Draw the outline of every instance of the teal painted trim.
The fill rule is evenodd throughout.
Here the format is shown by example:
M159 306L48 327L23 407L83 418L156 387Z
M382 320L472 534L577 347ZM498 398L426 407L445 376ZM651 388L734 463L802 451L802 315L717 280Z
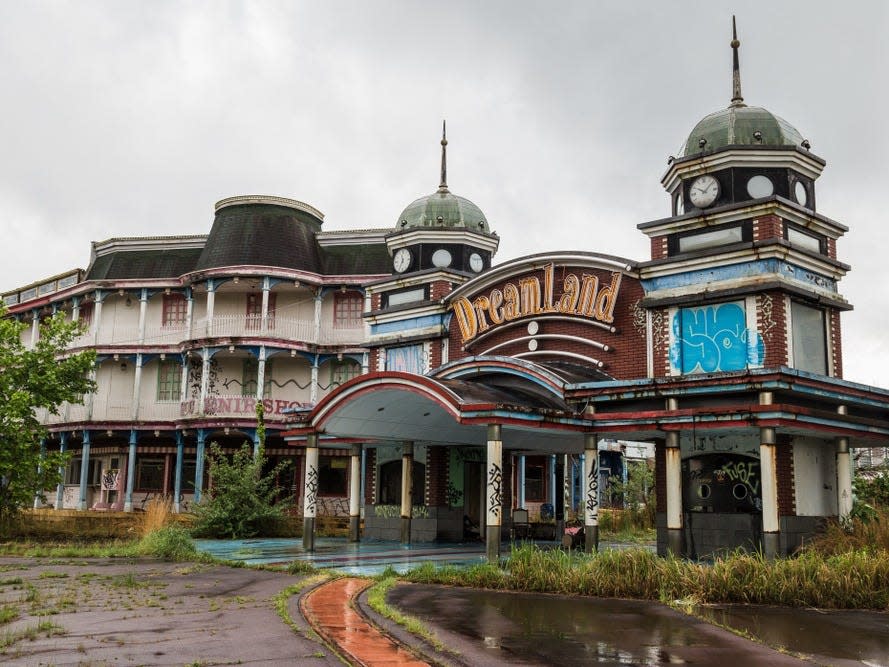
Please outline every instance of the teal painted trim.
M441 315L429 315L420 317L411 318L394 322L372 325L371 328L371 335L380 335L390 333L395 333L438 325L442 325L445 318Z
M792 280L837 293L837 282L827 277L796 265L776 258L772 258L686 272L655 278L645 279L640 281L646 294L655 291L692 286L697 286L701 284L750 277L759 277L765 274L780 274Z

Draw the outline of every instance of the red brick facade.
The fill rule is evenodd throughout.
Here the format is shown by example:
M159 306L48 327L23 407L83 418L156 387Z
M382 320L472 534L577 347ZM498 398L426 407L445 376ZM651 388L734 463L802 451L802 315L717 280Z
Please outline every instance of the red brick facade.
M841 324L841 314L838 310L832 309L828 313L831 351L833 362L833 375L838 378L843 378Z
M783 221L778 215L766 215L758 218L754 218L752 222L752 236L754 241L778 238L783 238L784 234Z
M765 351L764 367L786 366L789 362L788 354L787 335L786 299L782 292L775 290L761 294L756 297L756 307L757 329L763 340Z
M438 507L447 506L447 489L449 481L449 448L442 446L429 446L427 450L425 474L426 476L425 501L428 506L434 506Z
M778 512L780 516L796 516L793 450L792 444L785 442L780 442L776 448L776 466L778 493Z
M365 504L375 504L377 495L376 488L377 482L376 449L371 447L365 447L366 456L365 461Z

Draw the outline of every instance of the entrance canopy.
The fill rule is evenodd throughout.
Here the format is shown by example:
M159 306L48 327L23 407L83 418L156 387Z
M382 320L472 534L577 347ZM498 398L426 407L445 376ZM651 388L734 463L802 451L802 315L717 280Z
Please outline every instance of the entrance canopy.
M563 391L568 381L559 371L529 362L504 358L466 360L439 368L434 377L394 371L369 373L352 379L321 400L312 411L296 416L293 429L284 434L289 441L310 433L365 442L375 441L464 446L485 444L488 424L501 425L504 444L511 449L555 453L580 453L583 449L583 434L591 430L591 422L571 409L564 401Z

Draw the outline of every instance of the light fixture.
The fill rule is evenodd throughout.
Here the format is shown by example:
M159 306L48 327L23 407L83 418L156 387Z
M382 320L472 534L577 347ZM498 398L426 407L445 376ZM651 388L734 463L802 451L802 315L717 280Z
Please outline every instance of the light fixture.
M234 345L229 345L228 348L229 353L233 353L235 348Z
M160 432L157 428L156 430L155 428L154 433L155 438L158 438L160 434Z
M106 430L106 436L110 438L111 437L113 436L113 431L109 429L110 430Z
M165 353L161 353L159 356L159 357L161 361L165 361L166 359L166 355Z
M296 288L300 287L300 283L299 280L294 280L293 283L294 287L296 287Z
M125 306L128 307L128 308L132 306L132 301L129 295L127 295L125 302Z
M225 435L228 436L230 433L230 429L229 427L225 427L224 430Z
M114 354L113 358L115 362L116 361L119 361L119 356L118 354Z
M291 357L295 357L296 351L295 349L291 349L290 351L290 355Z
M118 295L120 296L124 296L125 294L125 290L123 289L119 289L118 291Z
M342 285L340 289L341 293L345 293L347 290L347 288L345 284L343 285Z
M237 276L236 275L233 279L233 284L239 284L239 277Z
M337 359L338 361L342 361L343 359L343 355L340 351L340 353L337 353Z
M169 296L171 294L171 290L168 286L164 291L164 294Z

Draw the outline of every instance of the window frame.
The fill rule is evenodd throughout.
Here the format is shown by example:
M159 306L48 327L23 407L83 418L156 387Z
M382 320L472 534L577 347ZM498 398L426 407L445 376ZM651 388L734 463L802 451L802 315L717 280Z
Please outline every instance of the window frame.
M348 290L344 292L341 291L334 294L333 313L333 327L336 329L355 329L363 327L364 323L363 317L364 303L364 294L355 290Z
M790 322L791 359L790 360L792 368L806 372L828 376L831 376L830 337L829 327L830 317L827 309L816 307L797 299L790 299L788 311ZM820 330L821 353L823 358L823 370L813 368L808 365L802 365L801 348L809 352L808 345L800 344L806 341L811 341L813 329ZM802 320L800 308L815 313L819 313L821 322L819 327L813 327L810 321L797 323L798 320ZM803 337L806 332L809 336Z
M182 378L182 365L174 360L159 360L157 373L156 402L177 402L181 400ZM170 397L165 397L166 393Z
M184 326L187 324L188 310L188 301L183 294L175 292L168 294L164 294L162 300L161 325L163 328Z

